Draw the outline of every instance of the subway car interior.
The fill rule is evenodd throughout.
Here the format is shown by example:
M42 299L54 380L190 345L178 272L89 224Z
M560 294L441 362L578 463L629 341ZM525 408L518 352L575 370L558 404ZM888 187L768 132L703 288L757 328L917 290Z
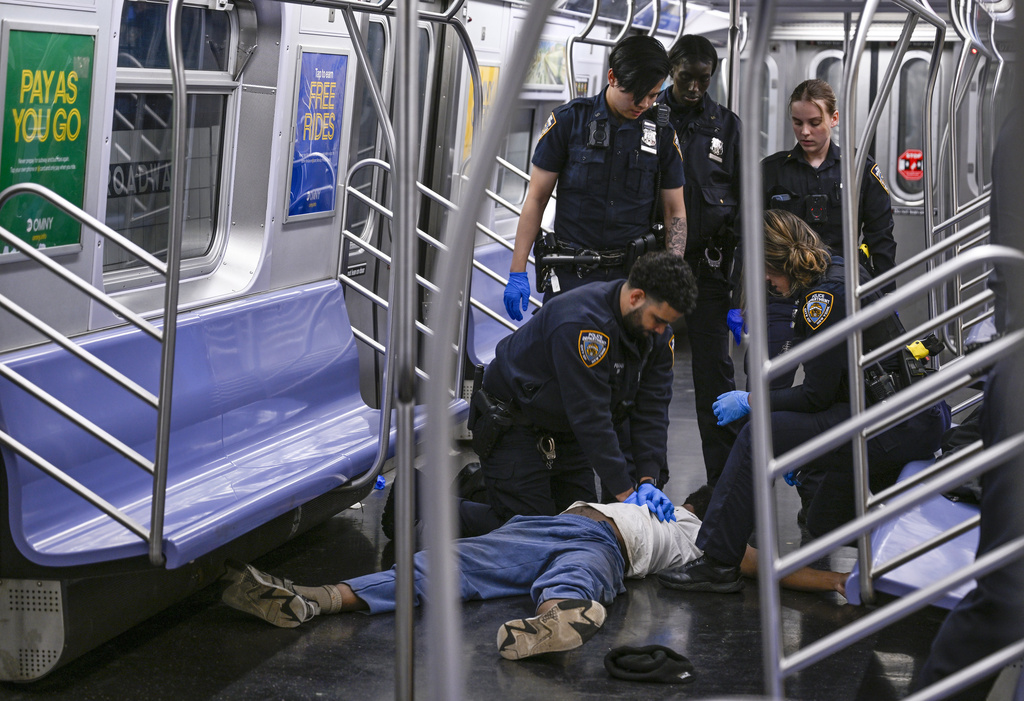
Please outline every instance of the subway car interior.
M1024 133L1002 130L1022 105L1017 60L1024 32L1011 0L463 0L0 0L0 79L4 84L0 176L0 699L730 699L861 700L971 698L1024 701L1024 634L932 686L914 684L950 611L984 578L1024 558L1024 531L975 556L997 523L957 488L1003 466L1013 466L1024 499L1024 434L1011 431L905 466L898 483L870 490L866 440L942 399L956 426L984 404L986 372L1024 352L1024 329L996 327L997 307L1024 311L1012 284L1024 274L1024 234L1006 214L995 242L993 159L1024 160ZM534 615L529 596L457 602L455 483L479 466L466 423L476 380L498 344L543 306L535 290L523 322L510 319L502 301L535 146L556 106L606 89L610 48L626 36L652 35L668 50L685 33L709 38L720 59L707 94L742 119L740 211L745 319L766 316L760 159L795 146L788 101L796 84L817 77L835 87L840 118L831 136L846 154L843 181L854 184L868 154L877 162L892 204L897 266L864 283L847 280L847 318L829 332L772 360L763 327L755 322L732 352L737 387L750 390L759 573L734 594L676 592L649 578L628 580L595 637L576 649L515 661L499 657L494 636L503 622ZM765 392L772 379L846 340L851 376L930 333L943 344L926 357L927 375L889 400L869 406L859 382L850 385L850 418L783 454L773 452ZM221 603L226 561L240 561L299 584L322 585L392 568L407 572L422 548L431 572L426 606L400 594L394 614L318 616L293 629L276 628ZM798 519L801 499L782 477L843 442L853 444L857 518L817 538ZM665 493L677 505L705 482L689 346L677 323ZM694 668L687 685L634 682L610 676L604 657L617 647L663 645L685 656ZM783 590L779 580L805 566L848 573L844 594ZM887 347L864 350L863 331L895 310L906 330ZM844 257L857 258L856 187L843 187ZM395 510L392 538L381 529L385 507ZM541 226L550 232L555 198ZM868 307L860 299L890 289Z

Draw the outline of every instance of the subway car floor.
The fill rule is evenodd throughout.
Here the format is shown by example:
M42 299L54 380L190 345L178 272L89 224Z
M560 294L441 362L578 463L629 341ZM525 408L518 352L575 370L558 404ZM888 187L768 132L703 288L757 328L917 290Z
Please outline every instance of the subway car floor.
M365 701L394 698L395 615L344 614L318 617L294 629L279 629L220 604L218 586L210 586L36 682L23 685L0 684L0 699L73 699L77 701L108 699L357 699ZM750 579L740 594L692 594L663 589L653 578L627 581L627 591L609 608L607 622L594 638L579 649L512 662L497 656L496 631L504 621L533 614L528 596L463 604L461 616L463 639L459 654L466 672L465 699L710 699L763 693L758 585ZM928 608L789 678L785 687L787 699L884 701L904 697L946 612ZM302 584L332 583L392 565L394 545L380 532L379 519L388 491L376 490L361 503L255 561L258 567ZM677 503L702 483L704 472L694 412L688 348L678 347L670 435L671 480L665 491ZM870 612L870 607L848 605L840 595L782 591L783 647L791 652ZM629 682L611 678L602 664L606 653L617 646L663 644L688 657L695 667L695 681L685 686ZM782 550L792 549L801 538L795 515L800 503L792 488L778 484ZM421 610L416 612L415 675L420 685L426 680L426 648L442 642L428 638ZM819 565L849 571L855 552L847 547Z

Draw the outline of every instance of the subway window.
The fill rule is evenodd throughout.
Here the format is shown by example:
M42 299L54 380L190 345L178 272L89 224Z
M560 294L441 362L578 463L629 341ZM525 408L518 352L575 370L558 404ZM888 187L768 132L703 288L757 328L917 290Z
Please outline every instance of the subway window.
M502 157L523 171L528 171L531 145L533 141L533 134L532 130L536 110L532 108L523 108L518 110L513 114L508 135L504 142ZM504 168L499 168L497 191L501 197L516 205L521 205L524 201L527 188L527 182L517 175Z
M160 259L166 258L170 210L173 104L165 27L167 4L132 1L124 3L120 29L106 209L106 224ZM217 235L227 108L236 85L228 71L233 32L227 12L184 6L182 14L182 43L185 67L188 72L186 184L181 260L201 258L211 253ZM137 261L115 244L107 244L104 255L104 271L109 273L139 267Z
M841 97L843 74L843 53L837 50L828 50L818 53L811 62L808 77L826 81L832 88L837 98L837 108L842 109L840 102ZM841 121L840 124L832 129L831 139L834 144L840 144L843 125ZM796 89L795 85L790 87L790 90Z
M924 136L925 100L928 78L928 61L922 58L910 58L901 66L898 76L898 117L895 154L897 158L895 185L902 194L910 197L921 195L924 189L923 172L920 168L922 162L919 156L925 151Z
M369 88L356 91L355 113L358 121L353 141L353 163L365 159L381 157L380 126ZM384 86L384 69L386 53L386 28L383 22L374 19L367 24L366 48L371 72L380 86ZM347 229L367 240L370 234L369 224L371 209L358 198L347 196ZM375 195L383 185L383 176L376 167L363 167L353 172L349 186L371 199L378 199Z

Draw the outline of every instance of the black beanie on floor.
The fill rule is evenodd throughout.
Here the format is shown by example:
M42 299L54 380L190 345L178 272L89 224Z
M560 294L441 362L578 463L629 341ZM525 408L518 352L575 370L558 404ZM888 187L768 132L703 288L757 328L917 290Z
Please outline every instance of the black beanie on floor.
M604 657L604 665L609 674L617 678L632 681L684 684L694 681L694 667L687 658L667 647L659 645L649 645L641 647L633 647L625 646L613 649Z

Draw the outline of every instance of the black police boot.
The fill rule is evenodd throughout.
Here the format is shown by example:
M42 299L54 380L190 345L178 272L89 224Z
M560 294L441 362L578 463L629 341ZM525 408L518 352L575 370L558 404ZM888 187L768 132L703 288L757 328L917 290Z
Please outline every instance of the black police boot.
M677 568L662 571L656 575L658 582L666 587L684 591L697 591L723 593L739 592L743 587L739 566L730 566L722 563L705 554L701 557Z

